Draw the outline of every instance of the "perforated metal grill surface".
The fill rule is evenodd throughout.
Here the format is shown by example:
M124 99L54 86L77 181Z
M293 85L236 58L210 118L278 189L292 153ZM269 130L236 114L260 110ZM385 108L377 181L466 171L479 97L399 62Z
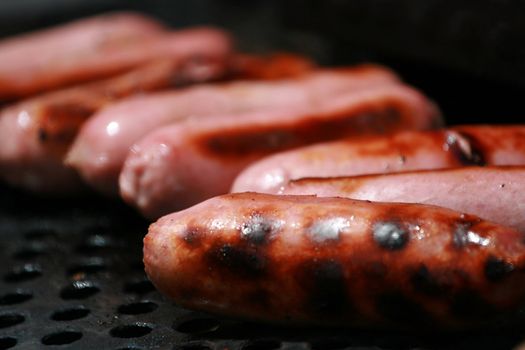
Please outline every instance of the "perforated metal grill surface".
M142 239L148 223L139 218L134 212L118 203L97 198L46 200L0 187L0 349L183 349L187 350L224 349L264 350L277 349L331 350L338 349L513 349L523 337L518 331L491 333L419 334L364 331L348 329L315 329L276 327L226 319L179 308L159 294L145 276L141 259Z

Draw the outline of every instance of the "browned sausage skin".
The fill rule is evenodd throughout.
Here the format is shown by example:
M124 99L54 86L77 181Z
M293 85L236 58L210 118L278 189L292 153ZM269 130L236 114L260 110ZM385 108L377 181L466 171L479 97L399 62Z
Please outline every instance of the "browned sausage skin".
M468 215L437 207L409 204L373 203L337 198L320 198L309 196L279 196L250 193L238 193L213 198L186 210L163 217L151 226L144 240L144 260L148 276L156 286L182 306L239 317L275 322L401 327L405 326L459 328L486 324L516 311L523 304L525 292L525 245L523 233Z
M232 192L250 191L268 193L276 193L290 180L307 177L324 177L351 176L367 174L393 173L403 171L459 167L467 165L525 165L525 125L467 125L432 131L406 131L387 136L370 136L359 138L351 138L304 147L267 157L249 166L237 177L232 187Z

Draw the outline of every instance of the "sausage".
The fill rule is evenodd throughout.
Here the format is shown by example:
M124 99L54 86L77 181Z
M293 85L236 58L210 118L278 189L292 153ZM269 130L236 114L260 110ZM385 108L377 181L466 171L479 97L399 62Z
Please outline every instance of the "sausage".
M118 192L118 177L130 147L148 133L161 126L189 117L193 118L213 114L238 113L272 108L293 107L302 109L308 104L315 105L327 98L346 90L381 84L396 84L400 81L389 69L371 65L364 65L352 68L315 71L302 77L271 82L257 81L248 81L199 86L181 90L128 99L101 111L84 125L71 149L67 158L67 163L79 171L85 181L101 193L116 196Z
M171 32L162 30L150 20L137 15L123 15L118 15L96 17L40 33L32 34L8 40L0 44L0 98L15 98L78 83L103 79L126 71L155 59L166 57L177 58L199 57L207 58L226 59L231 52L231 41L229 35L217 29L207 28L196 28Z
M382 202L420 203L440 206L475 215L499 224L503 224L521 231L525 233L525 206L520 199L520 195L525 192L525 167L516 166L512 167L469 167L450 169L416 171L382 175L365 175L352 177L306 178L290 181L279 193L283 194L304 195L315 195L325 197L341 197Z
M165 216L150 226L144 241L144 260L146 273L157 288L183 307L254 320L292 324L308 324L406 328L439 327L453 329L484 326L513 316L523 304L525 293L525 240L522 232L468 215L439 207L416 204L375 203L339 198L322 198L311 196L281 196L251 193L236 193L213 198L183 211Z
M103 78L122 71L128 67L124 66L120 67L117 62L111 60L105 61L106 55L115 54L111 51L163 36L167 29L159 23L152 19L140 14L123 12L96 16L91 18L79 20L50 29L40 31L0 41L0 99L16 98L25 96L46 90L78 82Z
M198 81L213 79L224 73L224 62L200 60L196 62L192 60L165 59L149 63L113 78L45 94L25 100L3 110L0 114L0 176L10 184L41 193L52 194L71 194L85 189L78 175L75 171L63 165L64 158L83 122L104 106L126 96Z
M222 115L191 119L158 129L134 145L124 165L120 178L121 196L129 203L135 206L147 217L156 218L164 214L190 206L215 195L227 193L233 181L240 171L251 163L269 154L303 145L344 137L374 133L386 133L398 130L431 128L435 125L437 117L435 108L426 98L413 89L400 85L390 85L355 91L326 100L316 108L281 110L233 115Z
M473 125L433 131L407 131L388 136L370 136L357 139L351 138L302 148L267 157L252 165L242 172L235 181L231 191L236 192L250 191L268 193L275 193L290 180L306 177L327 177L387 173L413 170L447 168L471 165L525 165L525 126L517 125L498 126L494 125Z

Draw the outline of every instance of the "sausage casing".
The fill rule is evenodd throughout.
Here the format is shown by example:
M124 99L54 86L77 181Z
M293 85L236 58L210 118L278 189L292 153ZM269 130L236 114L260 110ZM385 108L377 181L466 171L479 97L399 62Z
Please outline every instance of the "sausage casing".
M448 168L472 165L525 165L525 125L464 125L441 130L427 131L413 130L386 136L369 136L361 138L351 138L301 148L266 157L248 167L238 176L233 185L231 191L236 192L250 191L268 193L276 193L290 180L308 177L330 177L388 173L414 170Z
M443 208L412 204L373 203L340 198L322 198L310 196L283 196L249 193L238 193L213 198L188 209L165 216L150 226L144 241L144 260L147 274L157 288L183 306L238 317L275 322L400 327L404 326L458 328L479 326L513 314L522 306L525 294L525 255L524 234L516 230Z
M325 197L341 197L382 202L420 203L440 206L475 215L491 221L509 226L525 233L525 204L520 199L525 190L525 167L520 166L508 167L491 167L465 167L450 169L416 171L376 175L365 175L352 177L306 178L291 181L278 192L282 194L305 195L315 195Z

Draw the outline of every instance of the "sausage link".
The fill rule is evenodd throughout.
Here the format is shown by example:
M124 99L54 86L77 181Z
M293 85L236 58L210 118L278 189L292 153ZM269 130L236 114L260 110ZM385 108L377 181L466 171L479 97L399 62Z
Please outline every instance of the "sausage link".
M130 147L148 133L162 126L189 118L198 118L209 115L245 113L249 111L264 110L286 107L300 109L317 105L319 102L345 91L362 88L373 85L398 84L399 80L389 69L372 65L363 65L351 68L337 69L326 69L312 72L300 77L275 81L242 81L223 84L205 85L130 99L115 104L103 110L86 123L72 147L67 158L68 163L79 171L85 181L98 191L115 197L118 193L118 178ZM108 126L115 132L107 133Z
M462 328L483 326L512 318L523 305L525 294L525 242L523 233L476 217L433 206L409 204L375 203L339 198L322 198L311 196L281 196L251 193L236 193L213 198L186 210L168 215L151 225L144 241L144 261L147 274L156 287L184 307L249 319L283 323L388 327Z
M472 165L525 165L525 126L519 125L500 126L496 125L468 125L433 131L406 131L387 136L370 136L357 139L353 138L305 147L267 157L245 169L237 178L232 187L231 192L250 191L268 193L277 193L288 181L305 177L331 177L389 173L414 170L448 168Z
M66 153L84 122L104 106L127 96L185 84L213 79L224 73L226 63L213 60L207 61L201 58L198 63L191 60L165 59L149 63L124 74L105 80L45 94L25 100L3 110L0 114L0 177L13 185L41 193L54 194L70 194L85 189L76 172L63 164Z
M509 226L525 233L525 203L521 202L521 196L525 191L525 167L520 166L508 167L493 167L468 167L449 169L416 171L377 175L365 175L352 177L306 178L291 181L278 193L297 195L315 195L325 197L341 197L382 202L420 203L440 206L476 215L491 221Z
M390 133L397 130L432 128L437 120L436 111L426 98L411 88L400 85L388 85L353 91L324 101L321 106L297 110L296 108L234 115L220 115L188 120L158 129L134 145L124 165L120 178L121 195L129 203L137 207L146 217L157 218L164 214L187 207L219 194L227 193L239 172L251 163L269 154L307 144L345 137L376 133Z

